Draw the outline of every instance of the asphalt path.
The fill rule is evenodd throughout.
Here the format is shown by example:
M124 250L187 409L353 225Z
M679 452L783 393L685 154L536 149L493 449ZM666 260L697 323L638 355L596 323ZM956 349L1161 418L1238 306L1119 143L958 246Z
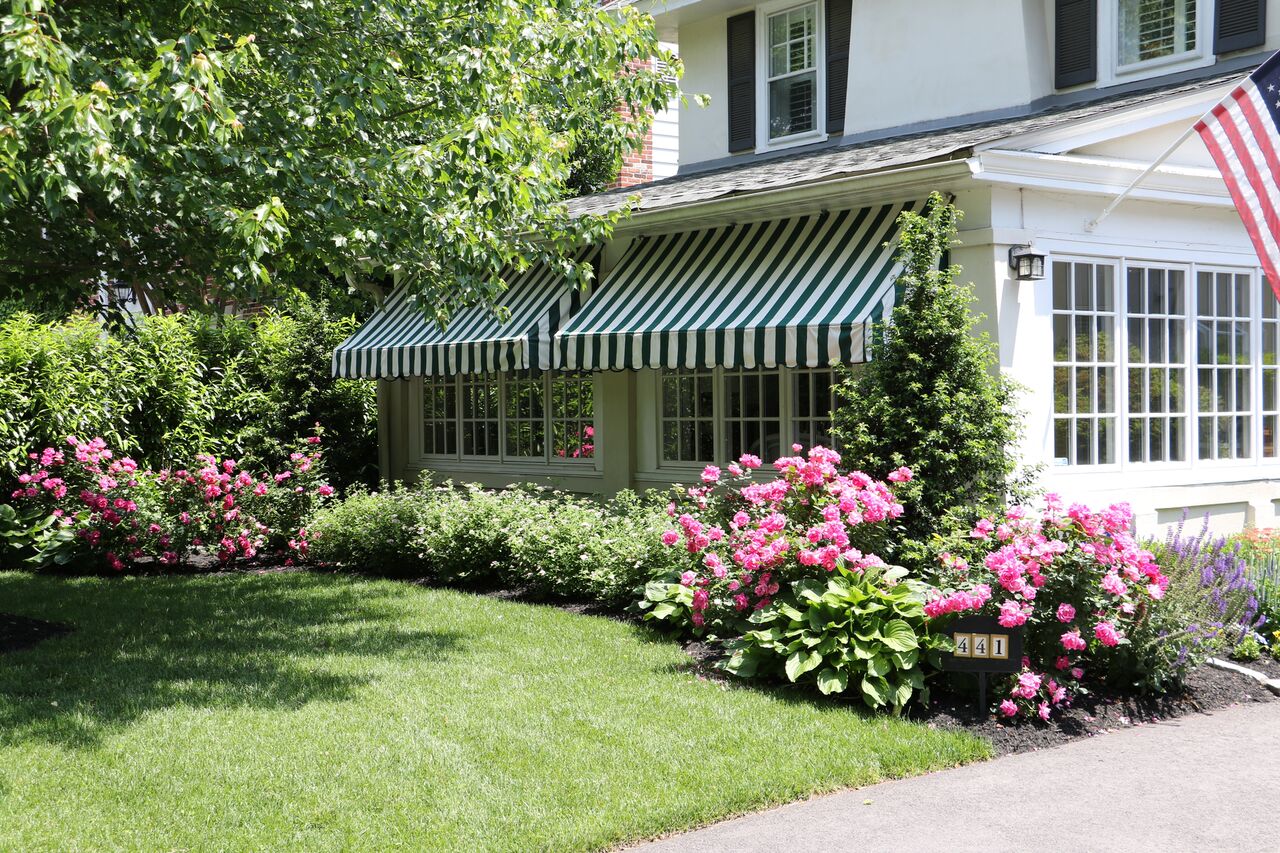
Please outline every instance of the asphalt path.
M1280 701L1233 707L1120 731L1037 752L1017 754L964 767L832 794L742 817L640 847L654 853L741 851L928 851L934 853L965 851L1280 851Z

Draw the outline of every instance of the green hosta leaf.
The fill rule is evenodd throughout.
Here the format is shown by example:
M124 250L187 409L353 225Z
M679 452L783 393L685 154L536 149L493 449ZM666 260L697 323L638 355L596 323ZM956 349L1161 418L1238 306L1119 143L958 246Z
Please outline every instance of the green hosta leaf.
M818 666L822 661L822 655L813 651L796 651L789 656L785 665L785 671L789 679L794 682L802 675Z
M909 670L915 668L919 660L919 651L916 649L904 652L891 652L890 658L898 669L903 670Z
M777 643L781 641L783 637L783 631L779 627L775 626L765 630L757 630L749 632L748 636L753 638L763 645L767 647Z
M886 623L881 630L883 644L894 651L906 652L918 648L918 642L915 632L909 623L899 618Z
M886 584L895 584L900 580L906 577L909 573L906 568L898 566L893 566L886 570L882 576Z
M823 585L818 581L810 579L805 579L795 583L793 589L800 598L807 601L816 603L821 600L821 592Z
M652 619L664 619L676 613L680 608L675 603L669 602L661 602L654 605L649 615Z
M862 690L866 703L874 708L882 707L889 702L891 690L887 681L883 678L863 677L861 684Z
M738 649L731 656L724 666L725 670L736 676L743 678L749 678L755 674L758 668L759 656L750 650Z
M882 656L877 654L867 661L867 672L869 676L876 677L884 677L888 675L892 669L889 660Z
M904 680L897 683L893 691L891 702L895 708L900 708L906 705L910 700L913 693L913 686L908 682Z
M855 639L853 643L853 656L858 659L863 660L868 660L875 656L876 652L875 648L872 642L867 642L860 639Z
M840 693L846 691L848 684L848 672L842 669L838 670L832 667L828 666L820 670L817 676L817 686L822 694Z
M776 605L777 609L780 614L793 621L803 621L805 617L803 613L789 604L782 602Z

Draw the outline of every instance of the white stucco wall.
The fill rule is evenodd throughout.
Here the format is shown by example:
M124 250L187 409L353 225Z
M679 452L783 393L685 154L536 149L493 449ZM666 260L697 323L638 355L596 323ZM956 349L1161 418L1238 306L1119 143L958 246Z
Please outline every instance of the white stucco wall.
M1280 460L1262 460L1256 446L1254 462L1203 462L1195 458L1194 442L1188 437L1188 462L1138 465L1122 461L1110 466L1060 466L1053 464L1052 281L1016 282L1009 277L1005 261L1008 245L993 246L992 260L998 280L1001 362L1006 373L1024 386L1023 401L1027 427L1022 453L1027 462L1044 464L1041 485L1068 498L1095 504L1125 500L1134 507L1140 531L1152 534L1180 521L1185 511L1197 527L1203 515L1210 514L1212 528L1224 533L1246 525L1271 526L1277 524L1276 500L1280 495ZM1000 187L992 191L993 231L1032 234L1036 246L1047 253L1049 268L1056 257L1144 260L1169 263L1195 263L1245 269L1257 268L1257 260L1233 208L1128 200L1091 235L1081 227L1109 201L1103 196ZM1259 279L1256 284L1264 298L1270 296ZM1119 431L1119 447L1127 439Z
M887 0L856 0L853 5L849 83L846 105L846 134L857 134L997 110L1016 109L1053 94L1053 0L982 0L976 3L953 0L914 0L909 4ZM685 4L670 19L658 19L677 33L686 71L681 87L686 94L707 94L711 103L705 107L690 103L681 116L680 163L686 165L728 158L727 139L725 22L728 16L752 8L750 3L732 9L724 2ZM1142 79L1143 75L1118 80L1109 72L1115 45L1103 32L1099 41L1100 82L1082 87L1105 86ZM1280 49L1280 0L1268 0L1268 35L1266 45L1243 54Z

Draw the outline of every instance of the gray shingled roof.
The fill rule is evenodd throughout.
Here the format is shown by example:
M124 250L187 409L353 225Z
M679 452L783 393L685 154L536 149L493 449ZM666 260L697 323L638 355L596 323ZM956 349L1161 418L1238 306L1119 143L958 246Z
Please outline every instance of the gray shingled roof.
M732 196L738 196L905 165L968 157L974 147L1018 135L1040 131L1176 96L1210 88L1243 76L1239 70L1196 80L1087 102L1052 108L1034 114L835 147L678 176L647 184L577 198L568 203L572 215L599 214L625 206L628 198L639 195L638 211L651 211Z

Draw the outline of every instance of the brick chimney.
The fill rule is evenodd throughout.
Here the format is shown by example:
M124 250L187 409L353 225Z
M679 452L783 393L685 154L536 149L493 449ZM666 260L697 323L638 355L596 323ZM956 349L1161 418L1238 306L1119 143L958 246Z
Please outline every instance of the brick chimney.
M608 189L624 188L650 182L654 179L653 162L653 139L652 124L650 124L640 148L626 153L617 180L609 185ZM616 109L620 116L628 119L633 116L627 106L623 104ZM635 64L639 68L650 68L652 60Z

